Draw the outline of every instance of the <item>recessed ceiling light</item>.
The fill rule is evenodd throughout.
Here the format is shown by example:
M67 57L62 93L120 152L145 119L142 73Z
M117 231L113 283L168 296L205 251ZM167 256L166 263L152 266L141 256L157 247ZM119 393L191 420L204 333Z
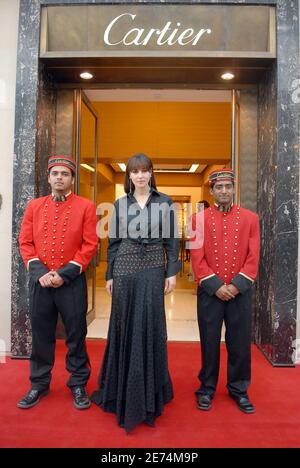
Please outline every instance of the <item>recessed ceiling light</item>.
M125 172L126 170L126 164L122 163L118 163L119 166L122 171Z
M80 166L92 172L95 172L95 169L91 166L87 164L82 163L81 165L80 163Z
M80 75L81 78L89 80L88 79L94 78L93 77L93 75L91 73L87 72L82 72Z
M198 169L199 165L200 164L192 164L189 170L190 173L193 173Z
M230 72L227 72L221 75L221 77L222 79L227 80L231 80L236 76Z

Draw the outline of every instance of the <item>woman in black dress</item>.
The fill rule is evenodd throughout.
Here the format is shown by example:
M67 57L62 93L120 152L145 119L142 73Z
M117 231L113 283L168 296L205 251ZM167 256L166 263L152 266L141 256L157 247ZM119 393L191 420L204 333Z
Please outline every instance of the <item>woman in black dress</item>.
M106 290L112 297L112 307L106 348L98 382L100 387L92 396L92 401L105 411L116 413L118 424L128 432L140 423L154 425L155 418L162 413L164 405L173 398L173 389L168 369L167 346L167 337L164 302L164 295L174 291L176 284L176 274L181 268L178 260L179 242L177 235L176 215L170 197L157 191L151 160L145 154L138 154L129 159L126 170L124 188L127 195L116 201L109 231L108 262Z

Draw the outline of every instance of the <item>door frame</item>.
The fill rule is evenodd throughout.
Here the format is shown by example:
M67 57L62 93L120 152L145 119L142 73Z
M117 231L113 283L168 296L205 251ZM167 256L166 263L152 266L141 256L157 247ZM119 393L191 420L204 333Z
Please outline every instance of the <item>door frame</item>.
M98 153L98 137L99 117L97 112L81 87L74 89L73 104L73 152L76 162L77 175L75 179L74 191L78 196L79 192L80 173L79 169L81 153L80 155L81 143L81 127L82 107L82 103L84 103L95 118L95 127L94 156L94 166L95 168L93 180L94 186L94 197L93 202L97 204L97 175ZM95 318L96 304L96 254L93 258L90 264L93 270L92 279L92 308L87 311L87 322L88 326Z

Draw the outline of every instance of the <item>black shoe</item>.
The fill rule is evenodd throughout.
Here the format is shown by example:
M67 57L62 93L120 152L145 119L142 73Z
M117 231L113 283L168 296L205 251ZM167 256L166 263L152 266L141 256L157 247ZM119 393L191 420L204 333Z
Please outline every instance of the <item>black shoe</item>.
M251 414L255 412L255 409L253 405L249 399L248 395L237 396L230 393L229 394L229 395L236 403L239 409L243 412L247 414Z
M91 406L91 402L89 397L85 389L85 387L81 386L77 386L79 387L72 387L71 390L72 394L74 398L74 404L75 408L80 410L83 409L87 409Z
M197 404L197 408L201 410L207 411L211 409L212 403L212 396L208 394L196 394Z
M34 406L39 403L40 399L41 398L48 395L50 391L48 387L47 389L42 390L32 389L18 402L17 407L21 409L28 409Z

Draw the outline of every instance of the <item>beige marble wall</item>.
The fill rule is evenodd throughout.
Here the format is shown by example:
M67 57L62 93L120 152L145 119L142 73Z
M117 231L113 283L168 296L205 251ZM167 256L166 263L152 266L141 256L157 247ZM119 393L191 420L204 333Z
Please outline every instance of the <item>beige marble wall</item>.
M10 351L11 341L10 335L11 325L11 240L13 183L13 162L15 103L17 43L19 8L19 0L1 0L0 5L0 59L1 63L0 72L0 150L1 160L0 183L0 194L2 203L0 210L0 295L1 299L0 318L0 354L3 347L8 352Z

